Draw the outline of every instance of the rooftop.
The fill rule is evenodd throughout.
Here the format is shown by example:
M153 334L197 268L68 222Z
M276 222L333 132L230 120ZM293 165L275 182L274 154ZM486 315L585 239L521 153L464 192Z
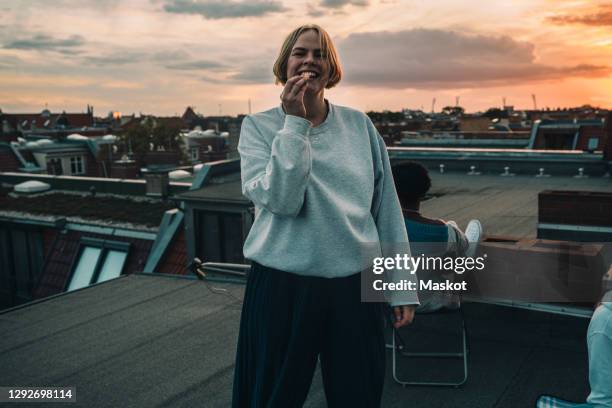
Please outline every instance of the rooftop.
M248 204L251 202L242 195L241 182L239 180L218 184L212 184L196 190L192 190L178 195L177 198L190 201L198 201L202 200L210 202L236 203L243 204Z
M441 174L430 170L432 187L429 193L435 197L422 203L422 212L424 216L449 220L454 220L464 229L471 218L478 218L481 222L486 235L507 236L515 238L535 238L537 233L538 213L538 193L545 190L607 191L612 193L612 185L610 178L596 177L578 179L573 177L556 176L552 177L516 176L506 177L490 175L480 175L468 176L464 173L449 173Z
M229 290L236 298L211 293L203 282L191 279L141 274L125 276L80 290L49 298L0 313L0 384L25 386L48 385L77 387L77 407L111 407L230 406L230 400L243 285L239 283L213 283ZM470 355L470 380L460 389L401 388L391 379L389 355L383 407L523 407L532 406L538 395L547 393L578 401L584 400L588 392L585 335L589 320L492 305L469 303L464 306L469 333ZM415 324L404 331L409 344L429 344L431 338L448 338L450 329L431 326L431 318L417 317ZM318 370L306 404L309 408L325 406L321 378ZM419 364L424 374L428 373L425 364ZM410 367L401 363L401 370Z
M56 217L77 217L87 220L102 220L106 222L117 222L154 227L158 226L165 211L175 207L173 204L162 202L158 200L137 200L109 195L98 194L94 197L90 194L83 194L52 191L47 193L37 194L31 196L10 194L10 190L0 187L0 215L7 215L11 213L27 214Z

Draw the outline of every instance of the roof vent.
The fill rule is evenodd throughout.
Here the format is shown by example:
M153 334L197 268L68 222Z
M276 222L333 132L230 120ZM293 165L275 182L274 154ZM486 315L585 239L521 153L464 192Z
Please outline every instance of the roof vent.
M18 193L24 193L28 194L41 192L49 190L52 187L48 184L40 181L35 180L31 180L19 184L14 186L14 191Z
M188 172L184 170L175 170L168 173L170 180L178 180L187 178L193 176Z
M163 198L168 196L168 186L169 182L168 177L168 173L164 172L147 172L143 174L146 181L146 196L162 197Z
M79 134L73 133L75 134L71 134L66 137L67 140L88 140L88 137Z

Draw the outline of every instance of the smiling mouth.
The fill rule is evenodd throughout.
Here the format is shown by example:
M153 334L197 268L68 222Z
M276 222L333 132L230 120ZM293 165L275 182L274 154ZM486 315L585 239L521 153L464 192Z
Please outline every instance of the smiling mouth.
M319 74L313 71L304 71L300 73L301 78L310 79L318 78Z

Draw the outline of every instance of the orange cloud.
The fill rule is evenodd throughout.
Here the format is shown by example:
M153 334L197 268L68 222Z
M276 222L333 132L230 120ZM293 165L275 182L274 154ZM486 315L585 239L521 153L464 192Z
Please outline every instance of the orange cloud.
M612 4L601 5L598 10L592 13L588 13L580 15L575 15L565 14L549 17L548 20L556 24L564 25L567 24L579 24L593 26L612 26Z

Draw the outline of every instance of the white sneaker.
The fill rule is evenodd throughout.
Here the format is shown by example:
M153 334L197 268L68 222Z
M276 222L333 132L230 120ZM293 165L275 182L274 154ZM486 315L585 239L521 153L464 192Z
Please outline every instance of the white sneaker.
M466 257L473 257L475 254L479 244L482 239L482 233L483 231L482 226L479 220L474 219L469 221L465 231L465 235L469 243L469 247L466 251Z

